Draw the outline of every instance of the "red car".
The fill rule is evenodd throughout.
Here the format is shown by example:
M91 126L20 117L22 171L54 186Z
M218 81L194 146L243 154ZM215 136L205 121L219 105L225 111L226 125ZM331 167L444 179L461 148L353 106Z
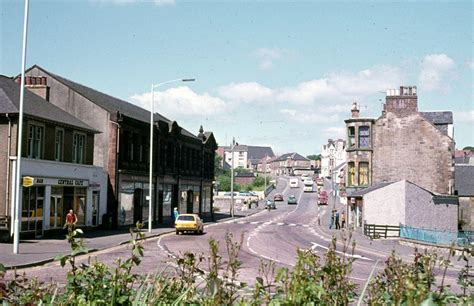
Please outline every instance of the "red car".
M284 201L283 195L279 193L278 193L274 195L274 201Z
M318 198L318 204L323 205L327 205L328 203L328 195L326 191L324 190L323 190L319 193Z

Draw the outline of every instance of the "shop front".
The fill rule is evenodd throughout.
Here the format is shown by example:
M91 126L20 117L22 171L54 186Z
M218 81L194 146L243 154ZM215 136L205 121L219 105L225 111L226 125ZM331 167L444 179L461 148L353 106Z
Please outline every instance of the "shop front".
M105 213L106 207L105 197L106 193L106 177L101 167L82 165L75 165L46 161L38 161L26 159L22 162L22 168L21 207L21 233L33 233L37 237L42 236L45 231L59 229L63 227L67 213L72 209L78 218L77 226L97 226L101 223L100 216Z

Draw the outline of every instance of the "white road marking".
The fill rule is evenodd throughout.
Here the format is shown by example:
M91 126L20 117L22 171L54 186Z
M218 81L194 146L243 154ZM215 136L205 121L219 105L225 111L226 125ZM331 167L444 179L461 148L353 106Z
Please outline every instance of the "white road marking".
M297 225L293 223L289 223L291 224L288 224L288 226L293 227Z
M280 222L276 224L279 226L284 225L286 223Z
M252 225L258 224L261 222L259 221L253 221L249 223L252 224L254 224Z
M374 261L375 260L356 254L349 254L339 251L336 250L335 252L339 254L341 254L345 256L354 258L359 259L370 261ZM329 248L322 245L318 244L314 242L310 242L314 245L311 248L311 250L315 250L318 247L322 248L326 250L330 249Z

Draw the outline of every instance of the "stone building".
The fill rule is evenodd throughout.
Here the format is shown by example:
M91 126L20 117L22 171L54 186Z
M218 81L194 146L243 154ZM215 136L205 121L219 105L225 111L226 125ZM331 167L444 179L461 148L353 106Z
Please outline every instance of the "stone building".
M294 174L294 169L311 169L311 161L305 157L299 154L294 152L295 153L286 153L271 161L271 167L270 165L272 175L290 175Z
M328 144L323 145L322 149L321 158L321 168L320 172L323 177L331 177L334 169L340 165L346 162L346 141L341 139L334 140L332 139L328 139Z
M20 232L22 236L39 237L50 232L61 231L68 211L73 208L78 218L77 226L95 227L101 223L100 216L106 213L107 177L102 167L93 166L94 140L99 131L77 118L55 106L37 95L25 90L24 97L24 107L21 168L20 178L25 181L19 188ZM15 184L16 174L20 85L14 82L11 78L0 76L0 221L0 236L7 238L11 234L15 211ZM28 83L34 83L33 87L37 93L46 93L47 84L45 78L29 78Z
M177 122L168 119L157 113L154 114L153 165L153 201L151 208L147 199L149 187L150 112L142 108L45 70L41 67L35 65L26 71L27 76L46 78L48 86L44 91L48 96L49 102L80 119L100 132L95 138L93 143L94 157L93 164L104 168L108 175L107 212L104 221L111 220L113 226L135 224L135 222L148 220L149 209L152 209L152 220L159 223L169 219L175 206L181 212L191 212L207 215L212 214L212 183L214 176L214 157L217 146L213 134L202 130L196 135L179 126ZM33 84L29 84L28 88L34 90Z
M232 160L234 160L233 165L234 169L239 167L253 170L254 172L258 172L258 166L260 161L264 158L270 159L276 157L271 147L265 146L235 145L233 152L230 146L224 147L220 147L216 150L219 152L223 152L224 161L231 165L232 165Z

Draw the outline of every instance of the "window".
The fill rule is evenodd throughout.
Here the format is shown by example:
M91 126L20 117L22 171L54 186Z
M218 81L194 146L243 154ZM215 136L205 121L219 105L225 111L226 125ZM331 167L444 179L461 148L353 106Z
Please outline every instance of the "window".
M64 134L64 130L60 128L56 128L55 135L55 160L57 161L61 161L63 160Z
M354 162L349 162L348 165L348 186L351 186L355 185L356 181L355 180L355 166Z
M73 136L73 162L76 163L81 164L85 163L85 138L86 138L85 134L78 133L74 133Z
M369 126L360 126L359 129L359 147L364 148L370 147L370 130Z
M28 157L31 158L38 158L38 159L43 157L44 132L44 128L45 127L37 125L31 124L28 127Z
M355 142L355 127L348 127L348 137L349 147L354 147L356 145Z
M370 185L369 184L369 166L367 162L360 162L359 165L359 185L366 186Z

